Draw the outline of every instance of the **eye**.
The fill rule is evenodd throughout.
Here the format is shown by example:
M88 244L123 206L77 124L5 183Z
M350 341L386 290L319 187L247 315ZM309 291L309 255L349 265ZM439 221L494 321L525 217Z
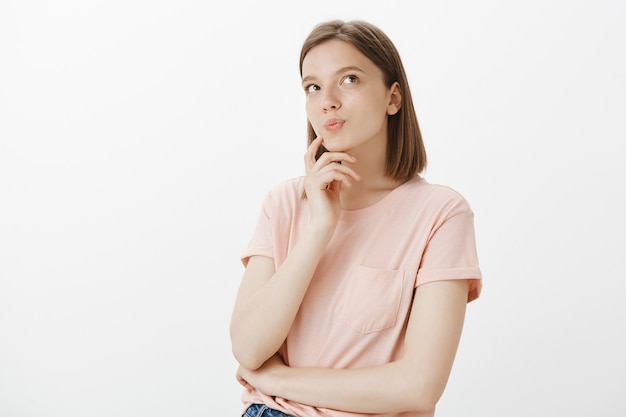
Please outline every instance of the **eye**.
M305 93L308 94L312 93L319 90L320 89L319 86L318 86L314 84L309 84L304 87Z
M354 84L358 81L358 77L355 75L349 75L343 78L342 84Z

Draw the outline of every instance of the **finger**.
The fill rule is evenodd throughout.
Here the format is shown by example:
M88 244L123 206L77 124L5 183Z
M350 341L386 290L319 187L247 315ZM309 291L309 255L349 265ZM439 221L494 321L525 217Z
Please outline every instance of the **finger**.
M361 178L355 171L348 167L336 163L332 163L323 168L321 171L316 173L308 178L311 189L327 190L330 189L335 190L339 188L342 184L349 187L353 185L353 182L359 181Z
M238 379L239 384L243 386L246 390L252 390L253 388L246 380L242 378L238 378L237 381Z
M307 150L304 157L305 161L305 167L307 172L313 167L316 162L316 156L317 152L322 144L324 138L318 137L312 141Z
M327 189L335 190L339 189L343 185L348 187L352 186L354 181L358 181L358 178L356 178L350 173L346 172L342 172L338 170L333 170L331 171L325 172L320 175L316 178L316 182L318 185L314 187L321 190L329 190Z
M351 155L344 152L329 152L331 151L323 153L320 157L316 162L319 165L325 165L333 162L342 163L340 162L355 163L357 161L355 157Z
M346 178L350 178L355 181L359 181L361 179L360 175L349 166L337 163L332 163L320 168L319 173L321 176L334 175L341 175Z

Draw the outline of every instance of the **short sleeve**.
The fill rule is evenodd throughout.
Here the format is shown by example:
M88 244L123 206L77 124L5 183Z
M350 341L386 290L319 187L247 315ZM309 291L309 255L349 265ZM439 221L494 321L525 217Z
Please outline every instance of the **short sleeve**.
M248 261L251 256L258 255L266 256L272 258L274 254L272 235L272 230L270 218L270 193L268 193L263 203L262 208L259 214L255 229L248 245L241 255L241 260L244 266L246 266Z
M448 217L434 230L424 251L417 277L416 286L435 281L459 279L470 279L470 287L468 295L468 302L479 297L482 286L482 276L478 262L475 239L474 222L474 214L469 208Z

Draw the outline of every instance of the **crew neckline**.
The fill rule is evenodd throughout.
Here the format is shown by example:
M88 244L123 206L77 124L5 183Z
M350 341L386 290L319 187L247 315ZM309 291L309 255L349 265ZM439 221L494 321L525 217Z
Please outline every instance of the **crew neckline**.
M423 177L416 175L403 183L399 185L387 193L384 197L367 206L361 208L353 209L341 209L341 216L352 215L356 215L367 212L375 210L379 207L386 205L388 201L392 200L396 195L402 192L406 188L413 184L423 181Z

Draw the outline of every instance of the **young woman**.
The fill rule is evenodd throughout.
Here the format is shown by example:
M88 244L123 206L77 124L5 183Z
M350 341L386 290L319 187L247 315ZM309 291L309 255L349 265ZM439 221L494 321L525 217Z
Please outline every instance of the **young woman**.
M364 21L329 21L316 26L304 43L299 61L308 119L309 143L304 160L307 175L278 184L267 195L253 236L241 259L246 267L232 314L231 333L233 353L240 366L236 377L245 388L242 396L246 416L338 416L373 415L431 416L448 380L462 330L467 303L480 296L481 276L476 253L472 210L464 198L449 187L430 184L419 175L426 166L426 156L404 68L394 45L380 29Z

